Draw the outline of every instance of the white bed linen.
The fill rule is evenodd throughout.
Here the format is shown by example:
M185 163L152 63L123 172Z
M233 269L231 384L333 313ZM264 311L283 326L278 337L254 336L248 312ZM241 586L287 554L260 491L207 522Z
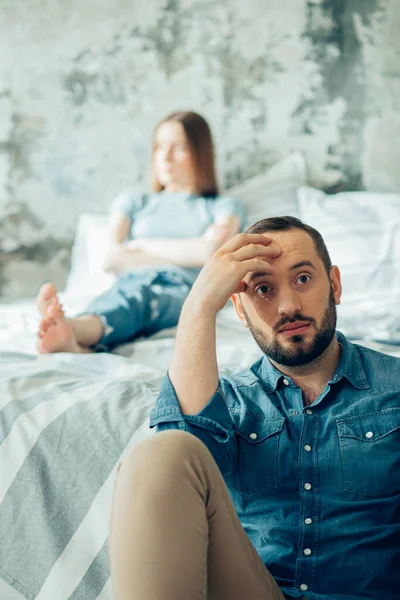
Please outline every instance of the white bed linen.
M348 192L330 195L312 187L301 187L298 191L299 210L303 220L314 227L322 234L333 263L340 267L343 290L342 302L338 309L338 327L348 335L354 337L361 336L383 341L396 340L400 345L400 194L385 194L361 192Z

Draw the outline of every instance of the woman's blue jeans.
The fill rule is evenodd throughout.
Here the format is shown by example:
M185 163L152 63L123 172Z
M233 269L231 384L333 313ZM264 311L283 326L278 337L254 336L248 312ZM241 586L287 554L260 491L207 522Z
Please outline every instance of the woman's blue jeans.
M92 314L100 317L104 326L104 335L95 346L96 350L108 351L117 345L128 342L141 335L146 336L153 334L163 329L177 325L182 306L190 290L191 286L177 270L168 269L147 269L128 273L123 275L105 292L93 300L85 310L85 314Z

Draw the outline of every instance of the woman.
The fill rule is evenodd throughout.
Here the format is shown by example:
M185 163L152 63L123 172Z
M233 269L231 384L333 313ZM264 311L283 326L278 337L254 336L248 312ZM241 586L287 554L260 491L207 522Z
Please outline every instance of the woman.
M243 210L235 199L218 195L215 172L213 144L209 127L205 120L195 112L178 112L169 115L159 123L155 130L152 160L153 193L133 196L126 194L118 197L114 203L110 219L110 241L104 267L118 276L114 286L91 302L84 314L66 319L53 284L43 285L37 297L37 304L42 316L38 334L37 348L40 353L65 352L89 353L98 350L109 350L140 335L148 335L177 324L182 305L199 271L208 257L220 246L239 232L244 218Z

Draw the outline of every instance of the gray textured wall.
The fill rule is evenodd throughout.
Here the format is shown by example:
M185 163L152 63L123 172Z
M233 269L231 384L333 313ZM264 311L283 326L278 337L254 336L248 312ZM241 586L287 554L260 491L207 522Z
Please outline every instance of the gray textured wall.
M151 0L140 3L134 0L0 0L0 296L32 295L43 280L53 279L61 288L68 268L70 246L77 217L81 211L105 212L114 194L129 186L146 186L150 138L154 123L171 109L189 108L203 113L211 123L217 143L220 182L226 187L261 171L292 148L306 152L311 184L332 189L367 189L400 191L400 105L400 0L218 0Z

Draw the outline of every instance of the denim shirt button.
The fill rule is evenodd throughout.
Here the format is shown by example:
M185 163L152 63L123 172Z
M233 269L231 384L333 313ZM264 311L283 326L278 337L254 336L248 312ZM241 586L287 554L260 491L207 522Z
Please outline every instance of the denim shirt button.
M304 485L304 489L308 491L311 490L312 486L310 483L305 483Z
M365 435L365 437L369 439L373 437L373 435L374 435L372 431L368 431Z
M311 409L307 409L306 412L309 416L310 415L314 413L313 412Z
M310 548L305 548L303 551L304 555L308 556L311 555L312 552Z
M308 588L307 584L304 584L304 583L300 585L300 589L303 591L306 591Z
M289 385L289 381L285 378L282 380L284 385L288 386Z
M253 440L256 440L258 436L257 435L256 433L250 433L249 437Z

